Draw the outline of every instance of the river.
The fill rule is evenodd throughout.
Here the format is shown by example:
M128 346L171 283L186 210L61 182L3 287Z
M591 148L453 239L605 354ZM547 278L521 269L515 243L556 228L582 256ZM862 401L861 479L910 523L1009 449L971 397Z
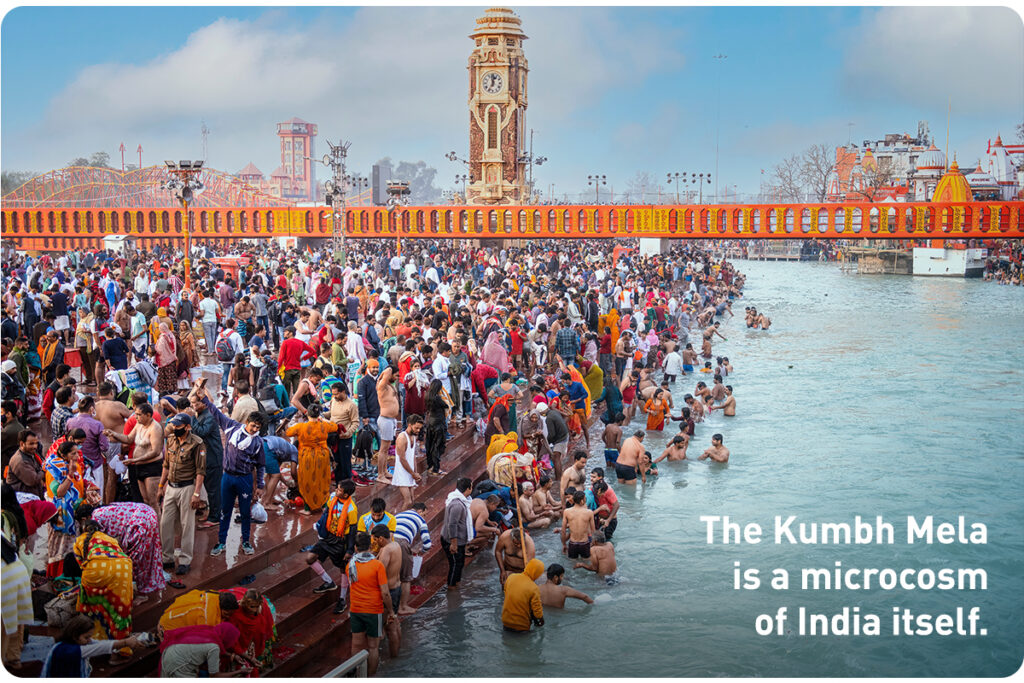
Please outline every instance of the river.
M1024 548L1024 350L1024 291L974 280L843 274L835 264L738 262L747 277L745 297L735 302L736 318L726 320L714 354L729 356L739 417L715 415L696 430L689 457L700 455L714 432L722 432L732 457L728 465L661 463L658 480L635 488L612 483L622 503L614 543L622 582L612 588L585 570L567 569L566 582L596 598L591 607L573 600L565 610L545 610L546 624L529 635L504 634L500 623L501 593L492 557L480 558L468 567L459 595L438 594L403 624L402 654L380 666L383 676L1006 676L1020 665L1024 643L1022 552ZM984 568L987 591L800 591L799 568L832 567L837 560L845 567ZM771 532L774 515L796 515L803 521L838 522L881 515L897 529L895 545L774 545ZM791 620L784 635L757 636L753 619L782 607L832 614L845 605L881 616L881 636L800 636ZM888 636L893 606L928 613L954 613L958 607L979 607L986 636ZM904 543L907 515L956 522L958 514L988 527L987 545ZM728 515L736 521L761 523L767 540L758 545L708 545L699 515ZM733 562L763 571L782 566L795 576L790 590L733 590ZM568 565L555 534L536 531L539 559ZM768 312L774 326L766 332L745 329L742 312L746 304ZM647 437L648 449L657 456L676 429ZM697 382L688 376L673 392L677 407ZM604 465L601 452L595 447L589 466Z

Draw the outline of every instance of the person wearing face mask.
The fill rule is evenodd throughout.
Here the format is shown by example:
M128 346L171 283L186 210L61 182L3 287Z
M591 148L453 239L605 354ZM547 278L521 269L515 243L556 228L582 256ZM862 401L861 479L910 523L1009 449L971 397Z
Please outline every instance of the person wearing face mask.
M206 469L206 449L203 440L198 436L191 433L192 417L185 413L178 413L168 423L170 433L166 439L164 458L159 490L163 499L160 526L160 535L164 569L173 570L177 558L177 575L184 575L188 573L192 562L196 521L196 511L201 505L201 497ZM179 529L181 540L180 550L175 548L174 541Z

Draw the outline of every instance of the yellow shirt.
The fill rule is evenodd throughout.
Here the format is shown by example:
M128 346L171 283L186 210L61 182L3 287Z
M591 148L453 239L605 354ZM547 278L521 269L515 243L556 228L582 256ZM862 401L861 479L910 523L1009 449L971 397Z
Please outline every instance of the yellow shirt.
M539 587L535 582L544 571L543 562L535 558L528 562L523 572L510 575L507 579L504 587L505 595L502 613L502 619L503 625L511 629L522 631L528 631L531 626L531 619L543 619L543 610Z

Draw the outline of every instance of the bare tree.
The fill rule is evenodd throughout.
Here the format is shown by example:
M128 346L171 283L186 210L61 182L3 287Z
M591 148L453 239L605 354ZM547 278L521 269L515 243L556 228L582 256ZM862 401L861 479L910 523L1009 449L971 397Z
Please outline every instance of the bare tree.
M659 196L663 196L666 192L665 188L656 181L654 175L646 171L637 172L633 178L626 183L626 195L636 198L639 203L654 203L658 200Z
M883 159L868 167L862 169L860 186L856 188L851 187L847 194L849 199L860 200L874 202L882 189L893 184L894 175L891 160Z
M827 196L830 178L836 167L834 150L825 144L819 143L809 147L801 154L801 164L799 173L802 183L815 197L817 201L824 202Z
M773 193L778 200L785 202L797 202L801 200L805 184L802 176L803 162L799 155L792 155L772 168L769 180Z

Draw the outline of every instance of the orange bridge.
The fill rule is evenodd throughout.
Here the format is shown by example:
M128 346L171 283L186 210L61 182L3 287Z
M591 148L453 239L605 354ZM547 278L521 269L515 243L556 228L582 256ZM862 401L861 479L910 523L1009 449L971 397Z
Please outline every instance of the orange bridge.
M1024 202L752 204L710 205L416 206L388 210L382 207L352 207L344 210L345 237L360 238L572 239L615 238L720 239L989 239L1024 238ZM108 208L70 208L51 204L14 209L6 201L2 209L2 237L27 250L62 250L84 247L100 248L105 235L131 235L144 247L179 241L183 237L185 210L163 206ZM333 221L330 207L264 206L200 206L189 209L192 238L198 242L283 237L314 239L332 237Z

